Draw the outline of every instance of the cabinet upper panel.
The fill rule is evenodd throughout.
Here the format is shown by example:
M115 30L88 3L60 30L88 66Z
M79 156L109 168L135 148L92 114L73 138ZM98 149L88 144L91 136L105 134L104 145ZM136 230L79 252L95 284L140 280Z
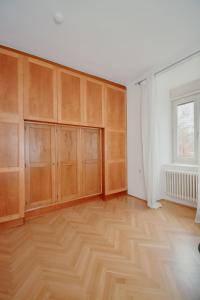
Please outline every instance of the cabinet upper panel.
M63 69L59 69L58 72L58 106L58 117L60 122L67 123L80 123L82 118L81 112L82 106L81 99L82 81L80 77L75 74L74 74Z
M15 116L22 115L23 100L22 97L23 90L22 73L23 70L22 57L19 55L10 51L0 49L0 116L3 117L3 116L7 117L9 116L13 118Z
M110 87L106 87L106 126L111 129L120 130L125 130L126 126L126 100L124 91Z
M105 83L104 80L91 77L76 71L73 71L50 62L24 54L10 50L0 48L0 117L17 117L23 117L27 120L58 123L77 125L83 125L97 127L105 127L116 130L124 130L126 120L125 105L125 91L121 88L114 85Z
M100 83L96 81L91 80L87 79L89 80L86 80L86 91L85 98L86 96L85 102L86 108L85 106L86 116L86 122L88 125L99 126L103 126L103 84Z
M53 65L34 59L28 58L24 58L24 92L25 114L25 119L47 121L57 121L57 98L56 75L56 69Z

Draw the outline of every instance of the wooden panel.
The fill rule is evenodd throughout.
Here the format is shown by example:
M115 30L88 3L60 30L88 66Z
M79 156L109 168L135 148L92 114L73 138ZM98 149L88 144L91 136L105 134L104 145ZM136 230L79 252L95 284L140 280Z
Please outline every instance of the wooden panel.
M0 48L0 117L8 118L12 118L19 117L19 115L22 115L23 99L22 100L23 90L23 77L22 73L23 69L22 58L19 54L9 51Z
M15 123L7 123L4 122L0 123L0 168L17 167L19 166L19 125Z
M99 162L88 162L88 161L83 163L83 195L101 194L101 177L100 166Z
M126 127L126 106L125 95L124 91L118 90L120 89L115 89L110 87L106 87L106 126L111 129L124 130Z
M1 45L0 48L1 49L5 51L11 51L19 55L27 56L28 57L34 59L38 59L43 62L49 63L56 67L62 68L67 71L72 72L77 75L80 76L86 76L91 78L92 79L97 80L100 82L108 84L114 87L121 88L119 89L126 90L126 86L120 84L115 82L113 82L104 78L92 75L88 73L80 71L81 70L74 69L70 67L45 59L31 54L5 46Z
M60 126L59 129L59 141L60 161L63 162L68 162L77 161L77 149L78 131L78 127L64 126Z
M126 188L126 169L125 162L110 162L112 163L108 163L108 188L109 192L113 192Z
M81 136L82 134L82 149L83 153L82 156L84 161L95 160L99 160L100 158L100 130L98 129L92 128L82 128L81 131L82 131Z
M61 167L61 175L60 173L61 179L61 184L60 197L61 201L69 200L79 196L78 177L79 176L76 163L71 163L73 164L69 165L63 163Z
M0 52L0 113L5 112L3 113L7 113L18 114L18 58L11 55L9 55Z
M122 131L106 130L105 133L105 169L104 167L105 173L105 194L109 194L118 192L123 191L127 189L127 166L126 143L126 131Z
M109 130L107 139L108 155L108 160L114 160L125 159L125 132L110 131Z
M27 208L39 207L56 201L56 191L55 168L55 161L56 157L55 150L55 126L51 125L46 125L26 123L26 137L25 141L26 151L26 204Z
M24 159L23 128L23 63L22 56L14 52L3 49L0 49L0 222L4 222L18 219L23 217L24 213Z
M33 59L26 57L24 63L25 67L24 74L25 86L24 84L25 102L25 119L33 120L50 121L57 121L57 103L56 70L53 65L45 63L39 60Z
M38 202L52 202L52 181L51 166L42 166L40 167L31 167L30 170L30 204L34 204Z
M82 118L81 111L81 104L82 106L81 99L81 77L80 77L75 74L66 71L61 69L59 69L58 74L58 96L59 94L58 102L59 100L58 109L58 117L60 122L73 124L74 123L80 123Z
M126 93L121 89L116 88L112 86L106 85L105 90L105 118L106 122L105 137L105 169L104 167L105 175L105 194L107 195L118 192L123 191L127 189L127 171L126 138Z
M19 190L20 186L19 177L19 173L18 171L16 172L0 172L0 217L2 217L12 215L19 214Z
M99 126L103 126L103 85L100 83L96 81L86 80L86 86L85 105L86 117L85 117L87 125Z
M58 191L59 197L59 201L68 201L78 197L80 193L80 186L79 188L80 180L80 173L78 161L78 148L79 129L75 127L65 126L60 126L58 130L58 161L59 187Z
M101 156L101 138L100 129L92 129L82 128L81 130L82 148L82 194L84 195L88 195L97 194L102 192L101 163L102 163Z
M29 161L31 164L34 163L50 163L51 161L51 127L49 126L37 126L33 126L29 128Z

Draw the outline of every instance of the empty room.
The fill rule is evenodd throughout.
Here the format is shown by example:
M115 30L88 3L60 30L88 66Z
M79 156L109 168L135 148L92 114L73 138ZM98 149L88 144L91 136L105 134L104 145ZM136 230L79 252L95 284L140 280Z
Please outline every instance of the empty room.
M12 0L0 0L0 300L200 300L200 0Z

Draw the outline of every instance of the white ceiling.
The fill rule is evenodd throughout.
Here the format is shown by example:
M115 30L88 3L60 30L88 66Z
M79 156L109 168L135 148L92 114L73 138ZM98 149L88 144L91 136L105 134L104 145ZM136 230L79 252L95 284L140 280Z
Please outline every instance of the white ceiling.
M200 0L0 0L0 43L46 58L71 67L124 84L132 81L156 66L162 65L166 62L189 54L200 49ZM54 23L52 16L57 11L63 12L64 22L60 26Z

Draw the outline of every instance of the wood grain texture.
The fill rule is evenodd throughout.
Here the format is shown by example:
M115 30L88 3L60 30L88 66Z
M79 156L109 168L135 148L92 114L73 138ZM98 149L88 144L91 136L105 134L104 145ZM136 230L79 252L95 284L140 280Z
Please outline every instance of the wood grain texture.
M68 201L80 197L80 161L79 157L80 147L80 130L78 127L66 126L59 126L58 129L58 200L63 202L64 201Z
M47 206L34 209L30 210L25 212L25 218L24 216L25 221L39 217L44 216L49 213L54 212L58 210L63 210L61 209L73 207L78 205L83 204L90 202L97 201L95 200L100 200L103 198L102 195L93 195L91 196L87 196L78 198L78 199L62 202L54 203Z
M62 165L61 170L63 177L74 178L78 177L78 188L75 180L64 182L61 194L70 194L81 196L101 193L103 189L108 194L127 189L126 180L126 112L125 87L118 85L113 85L92 76L77 72L61 66L27 54L22 55L20 51L11 51L5 47L0 47L0 139L5 142L0 143L0 172L2 172L2 181L7 183L1 190L1 199L0 208L2 216L1 221L15 218L24 217L24 125L23 116L27 120L57 124L58 122L82 126L105 127L104 142L100 133L100 159L83 158L86 147L78 152L78 168L73 164ZM36 140L29 141L36 146L29 148L26 144L27 157L31 157L32 168L27 161L26 180L26 196L28 193L27 203L32 203L29 208L48 204L52 201L56 201L58 197L56 189L58 185L54 182L58 179L56 175L57 163L56 158L50 163L52 156L47 150L46 138L42 136L37 144ZM14 172L18 172L15 183L11 181L13 185L8 185L6 172L11 172L10 179ZM108 173L112 177L111 165L119 174L114 174L113 178L108 178ZM51 135L51 147L56 155L56 148ZM17 193L14 198L12 189ZM8 211L15 213L7 216ZM79 146L82 143L80 133ZM23 99L24 101L24 115L23 112ZM46 150L43 154L41 149ZM102 167L102 160L105 165ZM9 199L5 200L7 195Z
M0 224L0 230L2 230L2 231L6 229L15 227L23 225L25 221L24 220L24 216L23 218L19 218L11 220L1 223Z
M56 201L57 197L56 192L56 152L55 145L56 141L55 130L55 125L46 125L40 124L26 123L26 133L25 137L26 155L26 205L27 209L35 207L39 207Z
M126 190L126 165L124 161L119 161L115 162L109 162L108 165L108 179L107 177L108 183L107 181L108 186L108 190L114 192L112 191Z
M85 79L85 100L84 104L85 108L85 122L87 125L99 127L103 127L103 113L104 89L103 84L100 83L100 82L89 79Z
M82 104L83 106L82 99L83 98L82 91L83 87L82 78L75 73L69 72L63 69L58 69L58 118L59 122L69 124L81 124L83 118L82 117L82 108L83 110Z
M109 130L107 134L107 139L108 155L108 159L109 161L124 160L126 159L126 132L116 131Z
M0 217L18 214L19 212L19 200L20 202L19 195L19 173L17 172L12 172L6 171L8 172L0 172Z
M0 115L1 119L14 121L18 121L22 119L23 115L23 61L22 56L14 52L6 50L0 48Z
M5 222L23 217L24 213L24 133L23 110L23 65L22 56L16 53L4 49L0 49L0 223Z
M108 129L123 130L125 130L126 126L126 110L125 95L124 91L111 87L107 86L106 89L106 125Z
M0 233L0 299L5 300L61 299L114 300L130 299L139 300L199 300L200 292L199 280L200 276L200 258L197 247L199 242L200 230L199 225L194 224L195 210L170 203L163 202L163 207L158 210L147 209L146 202L128 196L124 196L105 202L99 200L54 212L43 217L28 221L25 225L16 228L5 230Z
M18 167L19 165L19 125L16 123L9 123L3 122L0 125L0 168L7 167Z
M25 93L24 102L24 118L28 120L45 121L51 122L52 121L57 121L57 96L56 73L56 69L53 65L45 63L41 61L25 57L24 60L24 95Z
M101 140L101 133L100 129L95 129L82 128L81 131L81 136L82 152L81 156L82 164L82 195L102 194L102 163Z
M105 182L105 194L107 195L127 190L127 146L126 115L126 95L123 90L109 86L105 86L105 118L106 122L105 133L105 141L104 145L105 157L104 178Z
M0 113L17 114L18 114L18 59L19 58L14 55L9 53L9 54L1 50L0 53Z
M88 77L89 77L92 79L100 81L103 83L104 83L117 87L121 89L126 90L126 86L123 85L97 76L87 73L71 68L57 63L52 61L50 61L44 58L39 57L35 55L32 55L30 54L16 49L2 45L0 45L0 48L5 51L11 51L14 53L19 54L25 56L29 58L36 59L40 60L46 63L49 63L56 67L62 68L66 70L77 74L78 75L82 75Z
M128 195L128 191L126 190L127 191L122 191L110 194L111 195L107 195L103 194L102 196L102 200L104 201L113 200L113 199L125 196L130 196L130 197L132 196Z

